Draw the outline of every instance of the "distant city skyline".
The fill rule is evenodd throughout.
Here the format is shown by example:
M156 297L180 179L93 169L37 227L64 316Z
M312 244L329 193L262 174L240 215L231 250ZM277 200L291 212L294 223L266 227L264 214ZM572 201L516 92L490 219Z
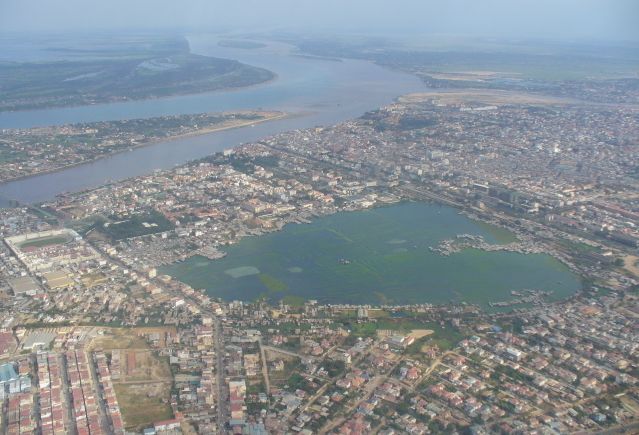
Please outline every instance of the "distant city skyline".
M478 1L462 0L433 1L413 0L384 1L380 0L327 0L320 2L293 0L245 0L237 2L221 1L189 0L178 2L163 0L109 1L59 0L3 0L0 4L0 33L25 32L128 30L176 30L245 32L275 30L301 30L313 32L399 34L431 34L440 33L489 37L611 41L639 41L639 2L631 0L523 0L519 1L497 0Z

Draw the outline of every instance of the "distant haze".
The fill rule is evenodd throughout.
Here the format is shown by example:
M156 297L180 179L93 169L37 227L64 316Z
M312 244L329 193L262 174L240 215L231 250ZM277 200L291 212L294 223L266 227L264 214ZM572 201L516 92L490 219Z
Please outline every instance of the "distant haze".
M639 41L639 0L186 0L0 0L0 33L29 32L116 30L243 31L282 30L302 30L318 32L396 34L451 34L477 36L519 38L542 38L572 40L581 39L605 41L612 40Z

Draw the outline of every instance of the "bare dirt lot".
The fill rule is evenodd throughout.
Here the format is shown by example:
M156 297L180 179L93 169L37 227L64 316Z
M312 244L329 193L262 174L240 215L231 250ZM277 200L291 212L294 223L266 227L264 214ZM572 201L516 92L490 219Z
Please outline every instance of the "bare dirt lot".
M138 384L124 384L116 383L114 386L117 399L121 409L126 428L130 430L137 430L148 426L153 422L172 418L173 414L171 408L167 402L169 395L171 385L166 383Z
M546 105L558 105L573 104L577 102L576 100L540 95L530 94L522 92L495 90L471 89L466 89L462 91L445 91L429 92L409 94L399 98L399 103L417 103L435 100L441 104L455 104L474 103L492 105L517 104Z
M147 337L155 337L159 348L165 347L165 333L175 333L175 327L150 327L148 328L105 328L103 334L95 337L90 346L93 349L103 349L109 357L116 396L121 409L126 428L130 430L139 430L156 421L172 418L174 414L169 404L170 392L173 380L167 358L159 356L156 349L152 349ZM117 354L117 364L114 365L114 354Z
M639 277L639 257L631 255L629 255L624 258L624 268L631 273L636 277Z

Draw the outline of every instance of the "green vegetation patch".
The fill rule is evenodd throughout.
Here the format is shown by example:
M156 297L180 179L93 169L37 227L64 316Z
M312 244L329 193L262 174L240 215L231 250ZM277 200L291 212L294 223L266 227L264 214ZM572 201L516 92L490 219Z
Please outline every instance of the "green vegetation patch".
M140 429L155 422L173 418L173 413L169 404L160 397L153 395L142 385L130 384L132 385L115 384L114 387L117 399L121 409L126 428L131 430ZM166 387L166 396L168 396L168 387Z
M505 42L473 40L468 40L451 45L437 42L421 43L398 48L396 44L384 46L386 42L373 38L365 40L331 38L329 39L308 39L301 41L292 41L305 53L318 56L366 59L390 66L419 72L423 76L446 72L457 74L465 72L484 71L498 72L510 79L523 80L527 79L548 81L569 80L578 80L592 78L608 78L622 76L633 76L636 71L638 60L636 52L631 46L610 47L602 51L601 47L570 44L562 45L542 43L538 41L530 45L519 42L514 45ZM479 87L482 83L471 78L463 86ZM460 80L440 80L451 87L460 86Z
M301 297L302 296L290 295L286 295L282 300L283 303L288 305L292 307L301 307L303 306L305 302L305 298Z
M266 286L269 292L280 293L288 290L288 286L283 282L276 278L270 275L265 274L261 274L259 277L260 281Z
M525 255L511 252L487 252L469 249L449 256L441 256L430 249L446 239L453 239L460 234L482 235L491 243L493 238L485 229L453 209L424 203L405 203L366 211L340 213L318 219L307 225L287 225L282 231L244 239L226 249L227 257L213 261L195 257L160 269L161 273L170 275L194 287L207 289L210 295L228 300L236 299L253 300L263 297L274 303L291 294L324 303L379 304L428 303L445 303L455 300L486 306L491 302L512 300L511 290L534 288L555 291L550 299L557 299L573 294L580 286L578 279L561 263L549 256L538 254ZM268 277L249 276L234 280L224 271L252 264ZM301 268L303 273L291 273L291 268ZM394 252L400 246L405 252Z
M160 213L154 210L149 211L149 212L138 214L124 218L120 218L116 216L111 217L112 221L104 224L100 229L101 232L115 240L119 240L146 235L173 230L175 226Z
M401 334L407 334L414 330L433 330L433 334L421 338L415 341L406 351L410 354L416 354L420 352L423 345L435 345L444 350L450 349L463 339L464 335L457 330L449 326L443 326L439 323L412 318L401 318L397 319L389 318L381 318L377 321L373 321L348 324L354 337L372 337L376 336L378 331L394 331Z
M260 270L253 266L243 266L235 268L226 270L224 273L234 278L239 278L254 275L260 274Z
M275 75L267 70L246 65L234 60L214 58L189 53L188 43L181 38L156 49L150 43L146 49L143 40L131 45L115 43L112 47L106 46L96 52L74 49L69 52L78 55L79 60L71 60L27 63L7 62L0 63L0 110L21 110L57 106L80 105L213 91L214 90L252 85L272 79Z
M68 243L72 240L71 236L67 235L58 235L60 236L42 237L40 238L27 240L19 244L19 249L37 248Z

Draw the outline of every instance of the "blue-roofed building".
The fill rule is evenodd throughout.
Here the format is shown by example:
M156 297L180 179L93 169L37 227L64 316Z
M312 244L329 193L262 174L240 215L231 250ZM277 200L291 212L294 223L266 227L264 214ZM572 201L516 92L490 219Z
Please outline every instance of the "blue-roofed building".
M250 435L268 435L268 433L263 423L250 423L246 428L245 433L247 433Z
M10 363L6 363L1 365L0 366L0 383L9 382L18 379L18 375L15 368L14 364Z

